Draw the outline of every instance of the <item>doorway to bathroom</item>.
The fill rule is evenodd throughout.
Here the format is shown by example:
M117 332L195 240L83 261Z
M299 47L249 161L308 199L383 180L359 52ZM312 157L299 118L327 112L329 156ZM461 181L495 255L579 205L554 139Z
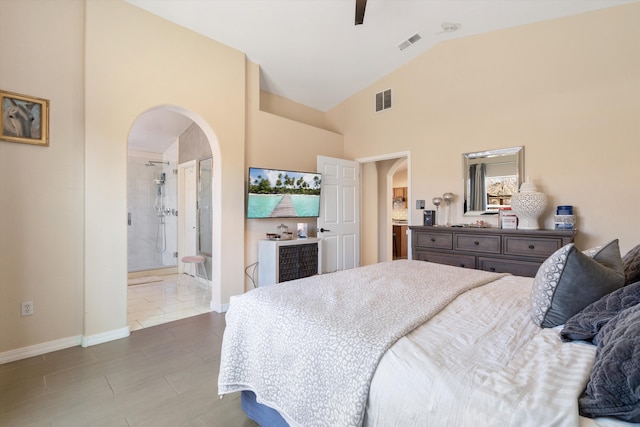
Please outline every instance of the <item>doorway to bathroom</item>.
M211 278L212 214L211 210L212 190L212 155L209 140L199 126L186 115L160 107L141 114L132 126L128 143L128 319L130 331L211 311ZM184 255L204 255L206 276L201 265L199 271L185 269L180 260Z
M128 141L127 197L128 205L127 221L128 239L128 272L138 276L154 273L176 273L178 250L178 182L179 138L193 122L187 116L161 109L153 109L141 114L132 125Z
M144 272L142 274L176 272L178 239L177 226L177 145L173 144L162 153L149 152L128 149L128 211L127 215L128 235L128 273Z

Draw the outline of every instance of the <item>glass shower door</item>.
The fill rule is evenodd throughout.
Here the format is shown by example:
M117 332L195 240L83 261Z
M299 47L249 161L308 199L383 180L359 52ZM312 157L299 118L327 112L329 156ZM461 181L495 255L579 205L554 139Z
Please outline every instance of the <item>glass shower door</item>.
M198 171L198 209L197 213L198 217L198 235L197 239L198 249L198 253L208 258L206 263L207 273L211 278L210 265L210 258L212 255L212 182L213 162L212 158L199 160Z

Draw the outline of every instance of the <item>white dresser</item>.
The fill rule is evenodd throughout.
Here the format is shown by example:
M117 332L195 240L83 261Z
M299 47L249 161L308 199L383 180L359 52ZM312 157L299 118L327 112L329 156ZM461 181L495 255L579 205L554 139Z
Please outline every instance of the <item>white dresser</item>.
M259 240L258 286L265 286L306 277L321 273L321 239L311 237L303 239L283 240Z

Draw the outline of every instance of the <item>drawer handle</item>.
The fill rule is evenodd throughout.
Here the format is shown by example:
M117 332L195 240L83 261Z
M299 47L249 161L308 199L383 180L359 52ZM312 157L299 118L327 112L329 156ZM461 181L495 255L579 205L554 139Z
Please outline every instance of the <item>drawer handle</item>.
M480 243L481 242L475 241L474 240L474 245L478 246Z
M431 238L430 240L431 242L435 242L437 240L435 238Z
M532 244L531 244L527 247L532 250L536 247Z

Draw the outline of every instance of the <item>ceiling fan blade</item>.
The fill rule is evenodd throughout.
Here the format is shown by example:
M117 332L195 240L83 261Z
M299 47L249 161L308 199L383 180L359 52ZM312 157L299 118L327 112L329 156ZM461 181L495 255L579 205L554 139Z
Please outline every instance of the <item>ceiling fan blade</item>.
M359 25L363 24L367 0L356 0L355 17L355 25Z

